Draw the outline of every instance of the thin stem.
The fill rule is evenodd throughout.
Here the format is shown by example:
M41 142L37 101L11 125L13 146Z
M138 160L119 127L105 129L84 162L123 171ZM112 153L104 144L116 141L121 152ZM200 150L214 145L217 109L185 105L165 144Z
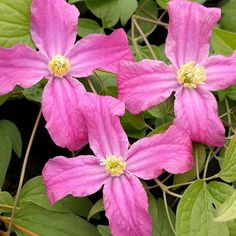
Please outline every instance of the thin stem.
M201 179L204 181L208 181L214 179L219 178L219 174L216 174L216 175L205 178Z
M136 42L134 31L134 16L132 16L131 27L131 35L132 43L134 47L135 51L139 58L143 57L141 56L140 51L138 47L137 40Z
M12 223L12 227L15 227L13 228L18 229L27 234L31 236L37 236L39 235L35 233L30 231L27 229L23 227L16 224ZM0 220L5 223L8 224L10 224L11 220L10 218L2 216L0 216ZM6 233L7 232L3 232L5 233L0 235L4 235L8 236L8 232Z
M199 170L198 155L198 151L196 147L196 145L194 146L195 160L196 172L196 176L198 180L200 178L199 174Z
M182 198L182 195L180 195L169 190L162 182L157 179L154 179L154 180L159 186L162 190L164 192L168 193L168 194L178 198Z
M169 186L166 186L168 190L169 189L178 187L182 187L183 186L192 184L194 181L189 181L191 182L182 183Z
M93 93L97 94L96 90L93 85L90 78L88 76L87 80L90 87Z
M32 131L31 135L27 148L24 159L21 172L20 178L17 191L15 198L14 204L11 216L9 223L8 232L7 230L7 235L10 236L12 225L13 227L13 219L15 215L17 209L17 205L19 200L20 192L23 185L24 175L25 177L26 168L28 160L32 145L36 132L37 129L39 124L40 119L42 115L42 110L40 109Z
M109 94L109 92L106 88L102 80L96 72L95 70L94 72L93 72L95 76L99 82L102 88L105 92L108 96Z
M206 160L205 166L203 174L203 179L207 178L206 177L208 166L212 155L213 149L211 148Z
M225 99L225 103L227 111L228 122L229 124L228 136L232 135L231 134L231 124L232 124L230 112L231 112L229 106L228 100L226 96Z
M13 209L15 207L8 205L0 204L0 208Z
M174 234L175 236L176 234L175 229L172 222L169 212L167 201L166 196L166 192L163 191L163 196L165 208L168 220L170 224L172 230Z
M145 22L147 22L163 26L166 28L168 27L168 24L158 20L159 19L155 20L150 19L143 17L139 16L135 16L135 18Z
M161 181L164 185L164 181L165 183L172 175L173 174L169 174L165 179Z
M146 44L149 49L149 50L152 55L153 59L157 60L157 58L147 39L143 32L139 26L137 22L135 17L132 18L132 19L135 26L142 37Z

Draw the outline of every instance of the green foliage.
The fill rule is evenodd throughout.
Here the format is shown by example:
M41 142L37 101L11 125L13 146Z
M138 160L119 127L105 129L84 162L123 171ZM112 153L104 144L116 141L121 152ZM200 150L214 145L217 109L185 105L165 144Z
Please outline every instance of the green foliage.
M0 193L0 204L2 205L9 206L13 206L14 204L14 200L10 193L9 193L5 191L1 192ZM8 213L12 211L10 210L12 209L4 207L0 207L0 213L1 215L4 211L4 213Z
M58 212L71 213L86 217L87 217L88 214L92 205L91 201L87 198L75 198L71 196L68 196L59 201L53 205L50 204L48 200L44 184L43 185L42 177L40 176L36 176L38 177L33 178L26 183L23 187L20 196L20 200L19 202L20 206L24 206L28 204L28 203L32 203L48 210L49 211Z
M0 188L3 185L11 157L12 149L14 150L18 157L22 156L21 155L22 149L22 142L20 134L15 124L7 120L0 120L0 156L1 160L0 171Z
M205 162L206 158L206 150L204 145L202 144L195 144L193 147L193 155L195 159L194 162L193 168L189 171L185 173L181 174L176 174L174 177L174 184L177 184L184 183L196 178L197 174L196 165L196 157L198 162L199 171L201 170Z
M216 54L221 54L228 55L232 53L236 48L236 33L231 32L217 28L216 27L213 31L211 41L212 46L215 53Z
M94 236L98 236L99 234L95 226L90 224L78 216L68 213L62 212L64 213L50 211L46 209L31 203L30 203L23 206L17 211L14 219L14 223L31 231L39 235L62 236L89 236L93 235ZM27 234L20 230L16 229L17 235L22 236L27 236Z
M96 21L91 19L84 18L80 18L79 20L78 27L78 34L80 37L84 37L90 34L99 33L104 33L104 31Z
M236 143L236 136L231 140L230 144L225 153L225 156L220 173L219 172L219 176L225 181L228 182L232 182L236 180Z
M236 1L234 0L228 0L230 1L225 1L226 3L222 8L222 17L220 22L222 27L225 29L236 32L236 13L235 15L236 9Z
M202 180L198 180L191 184L185 192L180 201L177 209L176 222L176 236L198 236L207 235L211 236L215 235L220 236L225 236L229 235L228 229L226 224L213 221L216 215L216 211L212 204L213 204L212 198L207 189L207 185Z
M109 227L107 226L102 225L98 225L97 228L99 232L102 236L112 236L109 230Z
M5 103L10 96L10 94L5 94L7 95L0 96L0 106Z
M149 212L152 218L153 226L152 236L174 236L174 235L169 222L168 219L165 207L165 203L164 203L163 199L158 199L157 201L151 193L148 194L149 198ZM168 209L171 219L172 224L175 225L175 215L171 208L168 207Z
M217 218L216 216L215 221L222 222L229 221L235 219L236 219L236 191L234 191L232 195L218 208L217 213Z
M119 19L121 20L121 24L124 26L137 8L137 0L128 0L130 1L122 0L108 0L110 1L104 0L95 1L93 0L87 0L86 3L88 7L93 13L96 16L102 20L102 24L103 28L107 28L112 27L117 23Z
M31 38L30 29L30 12L31 0L1 0L0 3L0 46L5 47L11 47L17 43L25 43L29 45L30 47L34 47L34 44Z
M91 217L102 211L104 211L103 199L98 200L94 205L93 205L88 214L88 219L89 221Z

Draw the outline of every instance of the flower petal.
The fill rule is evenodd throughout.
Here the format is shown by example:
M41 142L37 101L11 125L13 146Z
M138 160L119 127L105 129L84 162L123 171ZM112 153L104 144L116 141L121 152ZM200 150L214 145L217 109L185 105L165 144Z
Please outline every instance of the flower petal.
M66 147L72 151L78 150L82 146L87 143L88 139L87 131L85 123L83 116L79 110L78 112L78 100L79 98L85 90L82 84L73 78L68 77L66 78L53 78L49 81L44 90L42 100L42 108L43 114L47 122L46 127L48 131L54 142L58 145L62 147Z
M163 169L169 172L174 174L186 172L192 168L193 161L192 154L192 145L190 137L182 130L177 126L173 125L164 133L155 135L151 137L141 139L132 145L128 152L127 166L127 170L131 172L137 176L144 179L152 179L157 177L162 173Z
M72 158L68 158L61 156L50 159L45 165L42 173L48 196L49 200L53 204L57 201L70 194L74 196L78 196L80 197L87 196L96 192L101 188L108 176L106 173L104 168L100 165L99 161L93 156L80 156Z
M198 142L206 144L210 146L214 146L219 147L223 146L224 142L224 135L225 133L223 125L217 114L217 104L215 99L213 95L199 86L195 89L181 88L176 93L176 98L174 107L176 116L176 123L190 134L192 140Z
M186 63L193 61L199 63L203 62L207 58L209 50L209 41L211 34L212 28L220 18L221 13L219 8L207 8L197 3L193 3L188 1L182 0L173 0L168 3L169 23L168 34L166 42L166 54L173 64L177 68Z
M14 89L15 86L18 85L24 88L28 88L32 86L41 80L45 76L47 76L49 72L48 72L46 59L44 56L23 44L19 44L12 48L0 48L0 96L9 92Z
M118 77L118 91L119 99L125 102L128 110L132 113L136 114L162 102L169 97L174 90L179 86L175 70L172 66L168 66L163 63L159 61L149 60L144 60L138 63L126 61L122 61L119 66Z
M131 175L122 175L118 177L109 178L105 184L103 192L104 194L104 204L106 215L109 220L109 224L111 232L113 236L129 236L133 235L144 236L151 236L152 227L151 226L151 219L148 213L148 203L147 196L141 183L137 178Z
M118 62L123 59L129 60L133 59L130 49L129 49L127 37L123 29L119 29L114 31L111 35L107 36L102 34L93 34L86 37L78 41L72 51L67 55L71 62L71 66L70 75L77 77L85 77L91 75L95 69L103 69L112 72L116 73L117 71Z
M215 56L209 57L203 65L205 69L207 78L206 81L206 89L214 91L217 90L224 89L236 83L236 60L231 57L226 57L218 55L219 56Z
M100 96L90 93L85 93L82 99L83 102L80 104L83 104L81 109L85 115L86 122L88 130L90 147L98 158L103 158L108 155L114 155L126 158L128 149L128 139L122 127L118 116L123 115L125 111L125 107L123 103L117 99L109 96Z
M69 4L64 0L33 0L31 7L31 31L32 37L36 45L42 53L44 53L49 59L56 55L66 55L72 48L76 39L77 27L79 12L76 7Z

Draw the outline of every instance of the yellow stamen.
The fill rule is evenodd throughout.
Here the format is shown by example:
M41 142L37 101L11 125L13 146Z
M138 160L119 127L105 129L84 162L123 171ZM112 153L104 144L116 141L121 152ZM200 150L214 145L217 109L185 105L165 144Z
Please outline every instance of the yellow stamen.
M113 176L120 176L124 171L126 167L126 164L124 160L120 157L114 155L110 155L105 158L107 159L103 159L101 163L101 165L104 165L106 172Z
M62 78L65 74L66 75L71 67L69 59L64 57L65 56L55 55L50 61L48 65L48 68L50 71L54 76Z
M203 67L197 64L193 61L189 62L180 67L177 72L177 79L180 84L183 84L184 87L191 88L196 88L198 84L204 84L204 82L206 78L206 73Z

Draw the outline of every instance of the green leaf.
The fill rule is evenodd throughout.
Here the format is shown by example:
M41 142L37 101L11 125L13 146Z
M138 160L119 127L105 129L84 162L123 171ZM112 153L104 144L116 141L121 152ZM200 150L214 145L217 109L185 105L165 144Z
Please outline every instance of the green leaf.
M91 217L98 213L102 211L104 211L103 199L101 199L97 201L90 210L87 218L89 221Z
M162 133L166 131L170 126L172 123L173 122L168 122L156 128L147 135L147 137L150 137L156 134Z
M153 228L152 232L152 236L174 236L174 235L167 217L167 215L164 202L163 199L158 199L158 201L155 199L153 195L149 192L148 194L149 200L149 212L152 218ZM174 224L175 226L175 215L170 207L168 209L173 226Z
M166 9L167 5L167 4L169 0L156 0L157 3L161 8Z
M111 234L108 226L102 225L98 225L97 228L99 232L102 236L112 236L112 234Z
M99 33L104 33L104 31L97 22L91 19L84 18L80 18L79 20L78 27L78 34L80 37L84 37L90 34Z
M189 171L183 174L176 174L174 177L174 184L178 184L187 182L193 179L197 176L196 167L196 161L194 161L194 163L193 168ZM195 144L193 147L193 153L196 153L197 151L198 161L198 165L200 171L205 162L206 157L206 153L205 146L202 144Z
M18 129L15 124L7 120L0 120L0 135L5 137L9 137L11 141L12 145L12 148L19 158L21 156L22 150L22 142L20 133Z
M217 28L216 27L213 31L211 41L212 46L215 53L216 54L221 54L228 55L232 53L236 48L236 33L231 32Z
M17 212L14 219L14 223L31 231L41 236L45 235L56 236L89 236L93 235L94 236L98 236L99 234L95 226L90 224L78 216L68 213L62 213L49 211L46 209L33 204L28 204L21 207ZM29 235L17 229L16 228L17 236L25 236Z
M170 96L168 99L160 104L149 109L148 110L149 113L153 116L157 118L162 118L162 117L173 113L174 101L174 96Z
M14 204L14 200L13 198L9 192L7 192L3 191L5 192L0 192L0 204L3 205L12 206L12 208ZM0 206L0 214L4 212L11 212L12 210L13 209L5 208Z
M39 102L41 103L42 95L44 88L47 82L47 80L42 80L30 88L27 89L23 89L22 92L25 97L29 100Z
M142 0L144 1L140 1L138 9L135 14L137 16L152 20L158 17L158 13L157 4L152 0ZM153 32L157 26L157 24L137 19L137 22L139 26L143 33L147 36ZM142 36L141 38L140 34L136 28L136 27L133 28L135 29L134 32L135 38L139 38L141 42L142 40Z
M11 158L11 154L12 146L11 140L8 136L4 136L0 135L0 157L1 161L0 170L0 186L1 188L3 184L5 179L6 174L9 164Z
M119 0L120 10L120 18L122 26L125 26L127 22L131 17L132 15L136 10L138 6L137 0Z
M236 13L235 15L236 9L236 1L234 0L229 0L231 1L227 1L227 2L222 8L222 17L220 22L222 27L228 30L236 32Z
M217 208L229 197L233 194L235 190L227 184L214 181L213 181L208 184L207 188L211 196L214 201L214 203ZM231 236L235 236L236 228L236 220L226 222L230 235Z
M217 218L216 216L215 221L222 222L229 221L235 219L236 219L236 191L234 191L234 193L227 199L226 200L217 210Z
M0 96L0 105L4 104L10 96L10 93L2 96Z
M140 61L144 59L153 59L153 57L148 47L149 46L140 46L138 47L139 51L139 54L136 54L136 57L137 61ZM158 59L161 59L162 55L161 56L162 51L159 47L155 45L151 45L151 47L155 55Z
M212 204L212 199L209 193L208 193L206 184L202 180L198 180L191 184L185 192L180 201L177 209L176 222L176 236L201 236L205 235L212 236L216 235L219 236L225 236L229 235L228 229L226 224L222 223L215 222L214 220L216 213L216 211Z
M88 214L92 205L91 201L87 198L77 198L70 196L68 196L57 202L53 205L50 204L48 200L44 184L43 185L42 177L40 176L36 176L38 177L33 178L26 183L23 187L21 191L19 203L21 207L29 203L34 203L34 204L46 209L50 211L60 212L64 212L77 214L81 216L87 217Z
M120 6L119 4L119 0L108 0L110 1L104 0L95 1L93 0L87 0L86 3L90 11L96 16L102 20L102 24L103 28L107 28L112 27L118 22L120 15L120 11L118 10Z
M34 44L31 38L30 29L30 12L31 0L1 0L0 3L0 46L3 47L11 47L16 44L19 43L23 43L27 44L31 47L34 47Z
M236 180L236 157L235 159L236 153L236 134L232 140L231 140L230 144L227 149L225 153L225 156L220 173L219 174L220 178L227 182L232 182Z

